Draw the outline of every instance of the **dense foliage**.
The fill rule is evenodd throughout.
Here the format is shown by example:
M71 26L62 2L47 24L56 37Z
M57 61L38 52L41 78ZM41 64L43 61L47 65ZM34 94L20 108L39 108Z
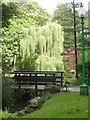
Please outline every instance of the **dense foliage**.
M2 108L3 110L7 109L11 109L9 108L13 107L14 101L15 103L14 99L15 95L14 97L14 89L11 88L11 85L15 82L11 80L6 78L3 78L2 81L3 81L2 84Z
M64 41L65 57L69 57L72 55L68 55L68 50L73 48L74 49L70 52L73 52L75 50L74 43L75 45L74 38L74 16L73 5L70 4L72 3L64 3L66 4L62 4L58 5L54 13L54 20L57 20L59 24L61 24L63 26L64 30L64 39L65 39ZM82 70L81 72L82 68L81 69L82 64L82 60L81 56L82 57L80 53L82 53L82 37L81 32L82 34L81 29L82 29L81 26L81 20L78 15L78 9L79 9L81 8L76 9L76 5L75 4L75 9L76 25L76 36L77 52L78 56L77 54L78 64L78 75L79 73L81 77ZM88 48L89 44L87 44L88 42L87 32L88 28L87 30L88 26L88 15L87 12L84 20L85 24L85 29L84 27L85 31L85 54L86 70L86 71L87 76L89 71L87 71L88 66L86 65L90 62L87 61L89 61L87 55L89 50ZM74 57L71 58L74 62L72 62L73 66L74 64L74 69L75 67L75 55L74 53ZM67 68L69 67L70 69L69 64L71 64L71 62L68 61L68 60L63 62L66 62L64 63L68 62L69 63L67 66L64 67ZM67 49L68 48L70 49Z
M33 24L37 25L35 24L42 26L40 25L44 25L50 18L49 18L50 16L45 10L40 7L42 6L39 6L36 2L30 1L32 2L11 2L8 0L6 1L8 2L3 2L3 0L2 0L2 4L1 2L2 8L2 27L9 27L7 26L11 25L11 23L10 19L14 21L14 19L17 20L15 19L19 19L21 24L25 25L23 26L28 26L29 24L29 27L32 22L33 20L34 22Z
M21 67L19 66L19 69L25 69L23 70L30 69L31 64L30 57L30 56L34 55L34 56L36 55L37 57L35 62L36 64L36 68L34 69L38 70L61 70L65 69L63 67L63 59L61 55L63 51L63 41L64 41L62 29L63 29L61 25L59 25L56 23L47 23L47 24L41 27L35 27L33 26L29 28L23 28L23 32L24 36L21 40L20 43L20 55L21 59L19 64L20 66L20 63L22 63ZM32 67L34 68L34 66Z
M51 17L35 2L23 2L19 3L15 2L4 2L0 3L2 4L2 34L3 35L2 38L3 42L2 40L2 61L3 67L1 68L5 71L10 70L12 70L14 63L15 59L16 61L16 56L20 57L19 56L19 45L20 41L23 36L22 26L23 27L30 27L32 25L37 26L41 26L45 24L47 20L48 21Z
M63 60L63 42L64 42L64 46L66 51L68 47L74 46L74 38L73 34L74 30L73 25L74 24L73 17L73 12L70 4L66 4L58 5L58 6L54 14L54 21L58 21L56 22L51 22L51 16L35 2L30 1L28 2L24 1L18 2L11 2L7 0L9 2L2 2L5 0L2 0L1 4L2 6L2 57L2 62L3 66L2 67L3 71L16 70L55 70L59 71L64 69ZM19 104L18 99L20 100L30 99L32 94L29 90L29 92L25 91L20 94L19 93L15 96L14 92L11 88L12 83L10 79L2 79L3 94L2 95L3 110L12 108L15 102L16 99ZM67 108L69 103L71 105L71 100L72 102L75 97L74 93L69 96L70 99L69 102L63 102L63 104L65 108L68 115L65 113L67 117L73 116L74 118L75 109L76 111L77 117L80 117L80 114L84 116L83 111L81 112L81 107L86 109L87 111L87 105L87 101L85 97L85 104L79 106L81 104L77 104L80 108L77 109L72 107L77 107L75 106L71 107L69 111ZM52 116L49 117L56 117L55 112L56 112L56 106L58 110L58 104L59 106L61 105L57 103L62 103L63 99L64 101L66 97L60 96L61 97L55 96L55 100L59 100L57 102L53 101L57 104L50 104L53 106L47 109L50 110L50 113L48 112L46 116L50 114ZM77 31L77 36L78 36L77 40L80 46L80 50L81 50L81 46L80 21L77 15L77 10L76 13L77 29L79 32ZM73 73L68 73L70 74L65 73L66 75L64 76L66 76L65 80L69 80L68 78L74 82L76 83L76 79L72 78L76 75ZM3 118L6 117L17 117L12 115L7 112L3 112ZM81 57L78 62L79 62L79 72L78 72L81 76ZM86 59L87 64L88 62L88 58L87 49L85 53ZM59 110L56 114L58 115L57 117L60 117L60 112ZM40 105L44 100L45 102L45 97L41 101ZM86 110L86 114L84 110L85 116L86 117L87 116L87 112ZM85 20L85 25L87 25L87 20ZM64 35L63 29L64 28L65 33ZM51 90L51 92L55 92L54 90ZM31 117L28 115L24 117ZM79 98L79 101L83 99ZM72 103L73 105L77 105L74 103ZM68 65L70 69L70 65L68 64ZM53 112L51 112L52 108ZM63 109L63 113L65 112ZM76 103L78 103L77 100ZM82 101L80 102L83 103Z
M73 5L70 4L72 3L67 3L59 5L58 5L54 13L54 20L57 20L59 24L61 24L63 26L65 33L64 39L65 38L64 44L65 48L67 48L73 46L74 46L74 24L75 20L74 22L74 16ZM77 39L76 37L77 41L77 46L81 44L81 35L80 30L81 32L81 27L80 18L79 18L77 9L75 7L75 12L76 24L75 22L76 26L76 33ZM87 27L87 22L88 24L87 19L87 15L86 13L85 20L85 31Z

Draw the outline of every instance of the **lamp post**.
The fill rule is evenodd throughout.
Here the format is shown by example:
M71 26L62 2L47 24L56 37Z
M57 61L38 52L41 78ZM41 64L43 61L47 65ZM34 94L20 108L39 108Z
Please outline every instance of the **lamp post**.
M86 82L85 69L85 53L84 55L85 51L84 44L85 46L84 39L84 21L86 10L84 9L82 3L78 12L80 18L81 18L82 32L82 82L80 86L80 95L88 95L88 87Z

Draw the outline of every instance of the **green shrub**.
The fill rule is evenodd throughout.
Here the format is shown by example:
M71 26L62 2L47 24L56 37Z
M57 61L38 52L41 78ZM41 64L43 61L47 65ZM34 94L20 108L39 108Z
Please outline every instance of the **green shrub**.
M30 106L29 104L26 108L25 106L25 113L30 113L35 111L32 107L31 103Z
M7 108L11 108L13 106L14 102L14 91L11 87L11 86L13 82L13 80L6 78L2 78L2 107L4 111L6 107Z
M43 104L44 103L49 99L46 97L41 97L41 98L38 102L38 108L42 108L41 107Z
M8 120L10 120L10 118L16 118L18 117L14 114L9 113L7 110L6 111L0 112L0 116L3 118L8 118Z
M71 82L72 85L78 85L79 83L80 82L75 79L77 78L73 78Z
M41 107L43 104L44 103L53 96L52 95L50 92L45 92L44 94L43 92L43 96L38 100L38 108L42 108Z
M52 94L60 92L60 86L50 84L46 86L45 85L45 89L46 91L51 93Z
M41 99L35 98L30 101L30 104L25 107L25 111L26 113L30 113L35 111L39 109L40 109L43 104L44 103L53 96L52 95L52 94L48 92L46 92L44 93L43 91L43 96L41 97L39 98Z
M16 92L15 96L16 102L21 101L27 101L33 98L34 96L34 92L30 90L25 89L27 90L24 89L19 92L17 91L19 90L16 90L15 94Z

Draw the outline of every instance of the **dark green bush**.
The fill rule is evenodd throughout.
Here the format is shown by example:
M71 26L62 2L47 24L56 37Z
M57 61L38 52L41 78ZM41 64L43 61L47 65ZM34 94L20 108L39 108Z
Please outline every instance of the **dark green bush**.
M30 113L35 111L34 108L33 109L31 104L26 107L25 108L25 113Z
M45 90L46 92L50 92L52 94L60 92L60 86L50 84L50 85L45 86Z
M19 93L18 88L15 93L15 96L16 102L21 101L27 101L33 98L34 96L34 91L29 90L25 89L22 89Z
M11 86L14 81L10 79L6 78L2 78L2 109L5 110L5 108L11 108L13 106L14 102L14 91L11 87Z
M43 92L43 96L38 100L38 108L42 108L41 107L43 104L44 103L53 96L52 95L50 92L45 92L44 94Z
M32 99L34 101L31 102L30 100L30 104L25 107L25 113L30 113L35 111L41 108L41 107L46 101L52 97L52 94L48 92L44 92L46 93L43 93L42 97L39 98L41 99L36 98Z
M46 97L41 97L41 98L38 102L38 108L42 108L40 107L49 99Z

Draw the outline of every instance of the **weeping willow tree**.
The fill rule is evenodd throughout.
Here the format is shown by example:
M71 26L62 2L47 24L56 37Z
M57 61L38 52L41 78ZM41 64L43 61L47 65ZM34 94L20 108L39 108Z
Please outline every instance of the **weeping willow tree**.
M63 60L62 51L63 53L63 45L64 39L63 35L62 26L56 23L50 23L50 22L45 25L41 27L36 27L32 26L29 28L23 28L23 37L20 42L20 52L21 60L18 62L22 63L21 68L22 69L29 70L31 67L34 70L62 70L64 69ZM32 59L33 61L31 65L31 55L32 57L32 58L36 58L34 59ZM34 66L31 66L33 64L34 62Z

